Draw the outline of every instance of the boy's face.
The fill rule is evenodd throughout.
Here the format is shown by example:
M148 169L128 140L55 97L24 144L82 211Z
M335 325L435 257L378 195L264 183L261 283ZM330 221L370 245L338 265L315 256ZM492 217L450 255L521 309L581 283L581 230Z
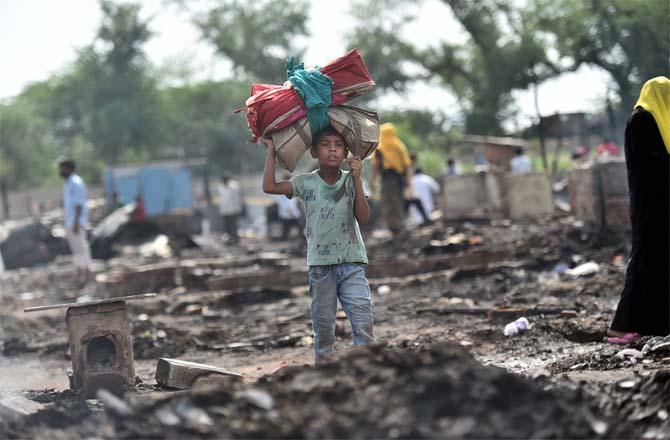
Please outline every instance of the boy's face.
M338 135L328 134L320 138L316 147L311 149L311 153L312 157L318 160L320 167L339 167L346 157L348 153L348 149L342 137Z

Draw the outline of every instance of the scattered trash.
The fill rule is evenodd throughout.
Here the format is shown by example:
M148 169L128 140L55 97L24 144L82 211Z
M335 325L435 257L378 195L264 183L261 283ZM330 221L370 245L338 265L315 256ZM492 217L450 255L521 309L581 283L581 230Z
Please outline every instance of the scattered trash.
M109 391L105 389L101 389L97 391L96 396L98 400L104 404L106 409L112 413L119 416L127 416L132 414L133 412L130 406L122 399L113 394Z
M591 261L586 263L581 264L574 268L565 270L565 273L571 276L576 277L584 277L593 275L597 273L600 269L600 267L598 263Z
M279 366L274 369L270 372L270 375L274 375L275 374L286 367L287 366L287 362L286 361L282 361Z
M594 432L598 435L602 435L606 433L608 428L608 424L600 420L592 420L591 423L591 428L592 426Z
M377 294L381 295L385 295L390 293L391 292L391 288L387 285L380 285L377 290Z
M555 273L559 275L564 275L569 268L569 267L567 263L562 262L560 263L559 263L551 270Z
M155 412L156 417L162 424L170 427L179 425L181 422L180 418L172 408L166 405L165 405L158 408Z
M154 240L143 244L139 248L139 253L145 257L153 257L168 258L172 256L172 250L169 244L169 238L163 234L159 234Z
M524 317L522 317L506 325L504 329L504 336L511 336L523 334L530 326L528 319Z
M638 382L634 380L625 380L618 382L617 385L619 388L626 389L630 389L634 388L637 384Z
M615 356L621 359L623 359L627 357L631 357L633 358L640 359L643 357L643 353L641 351L634 349L628 348L622 350L618 352Z
M274 400L272 396L266 392L259 389L254 388L250 388L236 395L237 398L245 400L251 404L259 408L267 411L271 410L274 406Z
M559 316L563 318L574 318L578 316L578 312L575 310L562 310Z
M175 409L177 414L183 419L187 427L194 429L199 432L205 434L211 432L214 425L214 423L206 411L193 405L189 400L186 399L179 401Z
M664 337L656 336L658 337L653 337L646 342L642 349L642 354L645 356L651 352L655 353L670 352L670 335Z

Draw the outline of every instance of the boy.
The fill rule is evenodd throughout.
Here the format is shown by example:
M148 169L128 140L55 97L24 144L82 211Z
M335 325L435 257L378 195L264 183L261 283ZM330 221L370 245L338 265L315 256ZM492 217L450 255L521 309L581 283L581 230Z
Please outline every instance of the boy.
M333 351L337 303L338 298L352 326L353 340L356 345L366 345L374 340L371 295L363 267L368 261L358 224L368 223L370 212L363 187L360 156L346 160L352 171L341 171L340 166L347 156L349 148L340 134L331 127L326 127L314 135L310 152L311 156L319 161L319 169L310 173L293 177L290 181L275 182L275 150L271 140L263 139L267 152L263 181L263 192L301 198L305 204L308 272L312 303L311 310L314 338L315 363L319 363Z

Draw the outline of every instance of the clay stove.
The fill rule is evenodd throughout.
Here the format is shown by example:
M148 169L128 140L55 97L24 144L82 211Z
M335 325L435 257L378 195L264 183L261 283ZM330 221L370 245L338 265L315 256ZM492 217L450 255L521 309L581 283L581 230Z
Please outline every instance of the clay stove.
M104 389L119 395L134 386L134 358L132 344L132 333L125 300L145 298L156 294L147 294L90 301L89 302L37 307L25 309L26 312L59 308L67 308L66 319L69 336L69 343L73 370L72 385L75 390L82 392L85 397L94 397L99 389Z
M107 303L88 305L68 308L66 318L73 369L73 383L75 389L83 391L86 396L94 396L101 387L120 395L126 390L134 386L134 359L132 345L132 334L125 301L117 301L113 301Z

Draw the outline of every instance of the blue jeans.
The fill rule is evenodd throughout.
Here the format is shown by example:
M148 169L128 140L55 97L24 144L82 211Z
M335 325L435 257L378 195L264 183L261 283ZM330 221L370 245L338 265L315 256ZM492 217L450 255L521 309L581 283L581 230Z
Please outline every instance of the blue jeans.
M310 266L308 271L310 291L312 301L311 310L314 338L315 363L319 363L324 357L333 352L334 345L337 304L338 297L343 309L351 323L354 345L365 345L374 341L373 328L373 315L370 289L362 264L354 263L342 263L332 265Z

